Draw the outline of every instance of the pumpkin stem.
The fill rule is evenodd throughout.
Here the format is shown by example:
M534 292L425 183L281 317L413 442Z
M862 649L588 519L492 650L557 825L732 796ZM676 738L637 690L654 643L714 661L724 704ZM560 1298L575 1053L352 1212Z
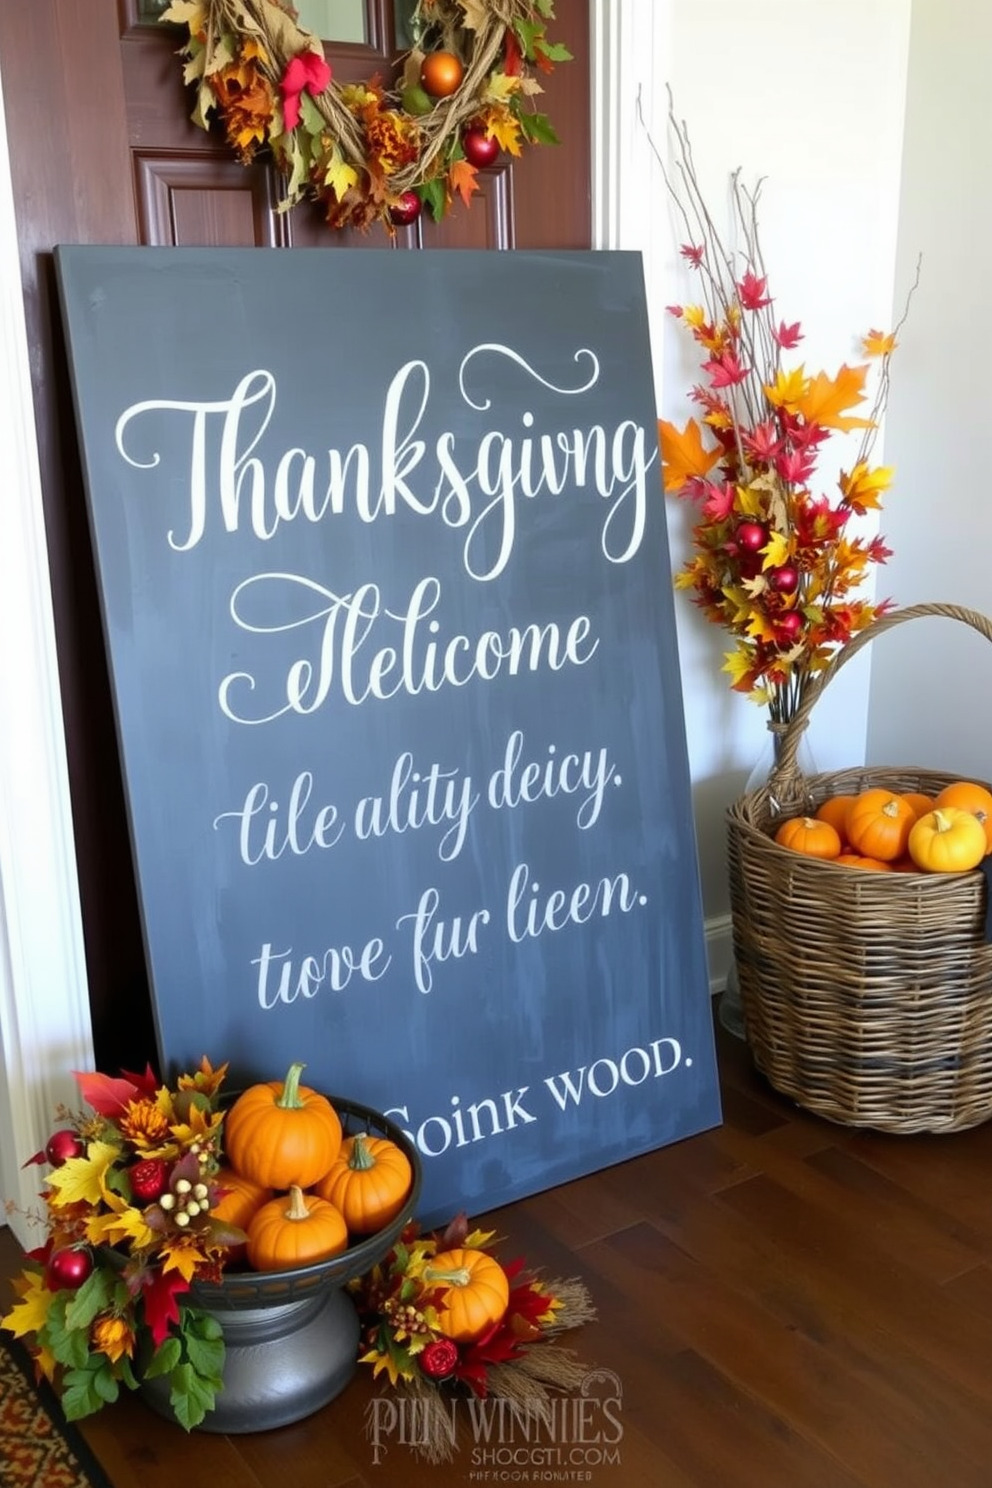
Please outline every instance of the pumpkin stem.
M290 1221L308 1220L311 1216L305 1201L302 1189L296 1185L292 1185L289 1190L290 1206L284 1213L284 1217Z
M299 1094L300 1078L305 1067L304 1063L294 1063L290 1067L283 1084L282 1091L275 1103L277 1107L284 1109L301 1109L305 1105Z
M369 1147L366 1134L356 1133L352 1140L352 1147L348 1162L349 1169L356 1171L368 1171L376 1166L376 1159Z
M423 1271L424 1280L428 1282L440 1282L460 1287L469 1285L471 1278L471 1274L467 1267L452 1268L434 1267L428 1264Z
M945 812L939 809L935 809L933 813L935 831L942 832L949 830L952 824Z

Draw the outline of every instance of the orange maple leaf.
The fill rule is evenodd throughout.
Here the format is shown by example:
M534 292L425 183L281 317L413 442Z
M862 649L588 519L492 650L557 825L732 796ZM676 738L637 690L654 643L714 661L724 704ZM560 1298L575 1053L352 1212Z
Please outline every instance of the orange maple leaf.
M454 161L450 169L449 178L452 191L457 191L465 205L469 207L472 194L479 190L479 184L476 178L478 173L476 167L465 159Z
M834 379L821 372L810 380L801 397L796 400L797 410L808 423L842 431L873 427L872 421L849 415L844 411L865 400L864 384L868 368L864 366L852 368L844 364Z
M862 345L863 353L868 356L885 356L891 354L898 344L894 333L886 334L879 330L873 329L863 338Z
M673 423L659 419L659 438L664 474L664 487L667 492L680 492L693 477L705 477L722 456L722 449L718 446L708 450L703 447L699 425L691 418L683 431L679 431Z

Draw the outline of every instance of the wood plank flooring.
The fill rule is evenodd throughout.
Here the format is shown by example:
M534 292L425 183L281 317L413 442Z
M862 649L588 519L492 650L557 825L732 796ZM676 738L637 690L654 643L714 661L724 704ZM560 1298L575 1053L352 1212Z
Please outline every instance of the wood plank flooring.
M304 1423L252 1436L186 1435L130 1395L82 1426L115 1488L435 1488L489 1482L585 1482L599 1488L982 1488L992 1485L992 1124L953 1136L894 1137L844 1130L801 1111L771 1091L752 1068L746 1048L717 1029L725 1121L718 1129L484 1216L504 1238L504 1258L523 1254L549 1277L579 1276L586 1282L600 1316L569 1339L588 1368L607 1372L590 1390L621 1391L608 1441L582 1443L578 1411L554 1439L476 1442L466 1416L458 1452L450 1463L431 1467L385 1430L378 1462L365 1431L365 1405L382 1394L363 1368L339 1398ZM11 1275L19 1260L10 1232L1 1232L0 1275Z

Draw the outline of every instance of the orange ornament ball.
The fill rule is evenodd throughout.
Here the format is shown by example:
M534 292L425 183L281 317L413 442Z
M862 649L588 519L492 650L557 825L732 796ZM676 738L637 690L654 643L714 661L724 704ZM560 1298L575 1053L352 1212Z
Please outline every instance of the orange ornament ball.
M421 70L421 82L424 89L429 95L439 98L449 96L455 92L461 83L464 75L464 68L460 59L456 54L446 51L435 51L425 56Z

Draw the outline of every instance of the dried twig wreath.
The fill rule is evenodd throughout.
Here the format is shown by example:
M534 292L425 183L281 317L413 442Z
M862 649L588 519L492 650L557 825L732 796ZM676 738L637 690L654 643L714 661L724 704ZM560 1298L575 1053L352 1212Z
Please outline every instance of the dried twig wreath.
M440 221L457 193L467 206L478 187L477 172L504 151L519 157L525 144L558 142L548 118L532 105L542 90L535 74L571 57L565 45L549 41L545 26L554 19L553 0L418 0L410 25L415 44L405 56L399 77L388 87L379 77L351 86L334 82L319 39L297 25L296 12L274 0L173 0L160 19L186 27L184 80L198 88L192 120L205 129L216 114L237 157L246 163L268 146L285 179L284 210L307 197L321 203L331 226L364 228L379 220L393 233L397 225L414 221L424 207Z

